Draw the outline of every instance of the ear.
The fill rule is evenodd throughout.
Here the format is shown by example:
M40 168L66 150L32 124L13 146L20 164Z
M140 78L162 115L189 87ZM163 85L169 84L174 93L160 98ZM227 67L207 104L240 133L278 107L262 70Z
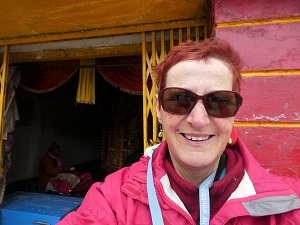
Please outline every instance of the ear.
M237 142L237 135L235 127L233 125L230 137L231 141L232 142L228 144L231 146L232 146L236 144Z
M161 123L161 108L159 104L158 95L159 94L154 95L156 96L156 111L157 117L159 122Z

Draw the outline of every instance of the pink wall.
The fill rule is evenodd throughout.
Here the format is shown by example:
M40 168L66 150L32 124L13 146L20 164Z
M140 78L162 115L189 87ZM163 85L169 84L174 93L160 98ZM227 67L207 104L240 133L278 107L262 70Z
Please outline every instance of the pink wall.
M300 54L300 7L299 0L252 0L247 1L239 0L219 0L209 2L213 4L214 14L214 25L211 29L217 37L228 40L239 52L244 60L243 74L244 80L241 92L244 98L244 103L236 118L236 125L238 134L245 142L257 160L270 172L300 178Z

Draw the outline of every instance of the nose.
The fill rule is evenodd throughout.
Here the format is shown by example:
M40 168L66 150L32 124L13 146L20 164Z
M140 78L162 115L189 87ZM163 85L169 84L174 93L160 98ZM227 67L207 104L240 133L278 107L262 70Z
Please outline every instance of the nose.
M192 110L188 115L187 117L187 121L195 127L197 128L201 128L206 126L208 125L210 121L209 119L209 115L208 115L201 99L199 99L196 104Z

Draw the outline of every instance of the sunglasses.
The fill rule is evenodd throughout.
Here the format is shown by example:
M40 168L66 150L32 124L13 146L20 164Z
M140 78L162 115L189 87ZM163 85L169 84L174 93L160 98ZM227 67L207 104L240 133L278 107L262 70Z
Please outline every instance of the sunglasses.
M194 93L188 90L181 88L170 88L166 88L158 94L159 101L164 111L174 114L189 114L192 110L200 98L203 102L203 104L208 115L215 117L222 118L233 117L238 111L238 110L242 104L242 97L238 93L231 91L219 90L221 91L215 91L201 96Z

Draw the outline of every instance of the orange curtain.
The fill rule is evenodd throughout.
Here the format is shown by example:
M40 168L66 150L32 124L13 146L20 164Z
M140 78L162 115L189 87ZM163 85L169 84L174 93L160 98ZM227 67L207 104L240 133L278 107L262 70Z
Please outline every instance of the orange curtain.
M77 87L76 103L89 104L95 104L95 59L81 59L80 62L80 66L92 66L90 67L86 67L80 68L79 72L78 89Z

